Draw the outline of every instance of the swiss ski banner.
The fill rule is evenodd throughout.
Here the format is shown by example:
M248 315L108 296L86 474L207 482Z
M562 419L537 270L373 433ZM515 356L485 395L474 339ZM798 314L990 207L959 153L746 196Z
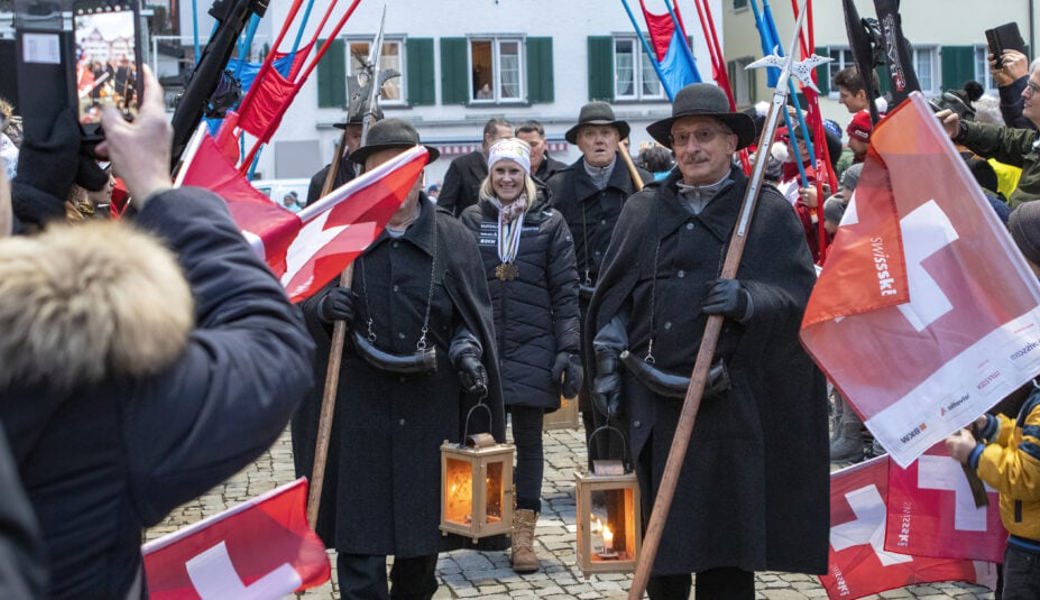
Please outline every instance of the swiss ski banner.
M836 472L831 475L831 521L829 573L819 578L830 599L852 599L914 584L944 581L962 581L994 588L996 580L996 568L993 564L979 561L918 557L885 550L886 509L889 462L887 455Z
M811 296L802 323L801 340L811 356L859 414L872 433L900 466L906 467L923 452L980 415L1040 371L1040 286L920 93L916 93L874 128L861 179L831 246L830 254Z
M324 545L306 521L307 480L302 478L221 513L147 544L142 548L149 595L153 600L203 600L229 598L240 600L270 600L282 598L293 592L321 585L330 578L331 569Z
M950 558L975 559L998 563L1002 562L1008 533L1001 524L997 492L987 487L988 506L976 507L970 487L962 465L946 453L944 444L940 443L929 450L907 468L903 469L892 463L889 470L889 480L887 530L885 550L920 556Z
M312 295L341 272L373 242L413 188L427 162L427 151L421 145L408 150L352 180L295 214L277 205L250 185L221 151L209 134L202 134L197 147L191 148L178 184L202 186L223 197L234 220L252 246L281 281L291 301L298 302Z

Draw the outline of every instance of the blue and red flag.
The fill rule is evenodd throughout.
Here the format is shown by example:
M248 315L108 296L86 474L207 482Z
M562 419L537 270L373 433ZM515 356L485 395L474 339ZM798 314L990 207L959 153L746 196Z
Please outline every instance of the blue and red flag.
M652 59L659 65L658 74L671 97L687 84L700 82L701 78L688 42L677 6L673 9L666 0L669 12L664 14L653 14L648 11L643 0L639 1L647 26L650 44L654 52Z

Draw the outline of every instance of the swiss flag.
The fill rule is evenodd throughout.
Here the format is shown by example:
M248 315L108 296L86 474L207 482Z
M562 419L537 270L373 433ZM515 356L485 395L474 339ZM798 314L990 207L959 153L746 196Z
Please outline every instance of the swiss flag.
M914 95L875 126L861 178L805 312L800 336L804 346L898 464L906 467L923 452L981 414L1040 371L1040 286L921 95Z
M344 185L295 214L278 206L250 185L223 154L208 133L204 135L183 171L181 184L200 186L211 190L224 198L233 217L245 236L283 284L291 301L298 302L312 295L346 268L377 237L412 189L427 161L427 151L421 145L408 150Z
M889 457L883 456L831 474L831 521L829 573L819 578L830 599L851 599L914 584L944 581L961 581L995 587L996 569L993 564L979 561L918 557L885 550L886 509L888 486Z
M325 549L317 534L308 526L305 514L308 481L303 478L143 546L145 572L150 597L157 600L205 600L223 598L242 600L260 600L280 598L293 592L321 585L330 578L331 569Z
M922 556L949 558L975 559L998 563L1002 562L1008 534L1001 523L997 492L987 487L988 506L976 507L962 464L950 457L941 443L929 450L905 470L892 462L889 471L889 482L886 550Z

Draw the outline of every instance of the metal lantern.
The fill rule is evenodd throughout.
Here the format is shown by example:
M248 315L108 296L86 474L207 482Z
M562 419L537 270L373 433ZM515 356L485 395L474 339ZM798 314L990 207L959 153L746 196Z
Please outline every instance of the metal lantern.
M592 472L576 471L577 554L579 566L586 576L592 573L627 573L635 570L642 539L641 502L639 486L635 473L626 466L627 460L604 460L593 462ZM594 431L589 441L590 447L594 436L604 430L612 430L624 439L623 434L614 427L604 426Z
M545 414L543 421L543 430L547 431L561 429L578 429L579 423L578 396L569 399L561 395L560 402L561 400L560 408L553 412Z
M452 533L471 538L475 542L481 538L510 533L512 529L513 513L513 464L515 448L512 444L499 444L488 432L470 436L463 434L464 443L456 444L446 440L441 447L441 514L440 529L445 535ZM482 403L471 408L466 419L466 428L468 432L469 419L475 409L481 405L487 410L490 418L490 410Z

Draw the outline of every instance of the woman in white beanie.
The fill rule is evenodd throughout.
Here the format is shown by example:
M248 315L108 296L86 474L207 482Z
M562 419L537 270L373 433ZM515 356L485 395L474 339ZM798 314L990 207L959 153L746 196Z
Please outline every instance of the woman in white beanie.
M481 185L478 203L465 209L459 219L476 237L485 267L494 313L496 337L498 342L504 402L511 414L513 437L518 450L515 473L516 500L511 559L515 572L538 571L539 562L533 546L535 525L540 508L543 465L542 429L544 412L560 408L560 394L571 398L578 393L583 376L579 353L578 281L573 241L561 213L548 207L530 175L530 148L522 139L501 139L489 148L488 176Z

